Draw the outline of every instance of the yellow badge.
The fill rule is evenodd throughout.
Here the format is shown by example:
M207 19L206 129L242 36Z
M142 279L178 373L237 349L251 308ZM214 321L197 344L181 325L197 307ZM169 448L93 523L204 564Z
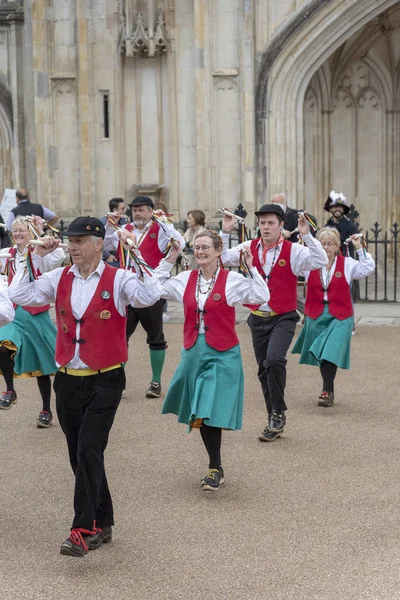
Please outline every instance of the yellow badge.
M156 234L155 233L151 233L150 236L150 238L154 239L155 237L156 239Z
M342 273L338 271L335 273L336 278L337 277L338 278L342 277Z
M215 293L213 296L213 300L215 301L219 301L221 299L221 295L219 293Z
M286 260L284 259L280 259L278 262L279 266L282 267L286 266Z
M111 312L107 310L105 310L100 313L100 319L105 320L107 320L111 318Z
M68 333L68 329L67 324L66 326L64 323L63 328L64 333L68 334L66 333Z

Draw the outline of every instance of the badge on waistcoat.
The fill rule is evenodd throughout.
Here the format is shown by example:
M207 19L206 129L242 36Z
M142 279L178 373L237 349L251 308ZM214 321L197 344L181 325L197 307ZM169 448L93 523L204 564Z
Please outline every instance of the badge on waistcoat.
M63 316L65 316L66 315L66 311L63 309L60 310L60 315Z
M213 300L215 301L219 301L221 298L221 294L217 293L216 292L213 296Z
M338 278L342 277L342 273L338 271L335 273L336 278L337 277Z
M156 234L155 233L151 233L150 236L151 240L152 239L156 238Z
M64 333L68 334L66 333L68 333L68 328L66 324L63 324L63 328L62 326Z
M285 259L281 259L278 261L278 265L281 267L282 267L286 266L286 261Z
M105 310L100 313L100 319L105 320L107 320L111 318L111 312L107 310Z
M104 300L109 300L111 297L111 293L109 291L105 290L101 292L101 298Z

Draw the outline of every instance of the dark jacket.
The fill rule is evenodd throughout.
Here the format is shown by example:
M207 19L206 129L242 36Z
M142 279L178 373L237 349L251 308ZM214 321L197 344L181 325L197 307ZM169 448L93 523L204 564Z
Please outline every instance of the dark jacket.
M285 230L292 231L297 228L298 224L298 214L300 211L300 209L294 209L287 207L285 214L284 227ZM296 232L287 239L292 242L298 242L298 233ZM313 221L317 225L315 217L309 214L308 215ZM316 232L311 231L311 232L314 237Z
M43 208L41 204L32 203L28 200L21 203L14 207L11 212L16 216L14 217L21 216L27 216L34 215L43 218L44 214Z

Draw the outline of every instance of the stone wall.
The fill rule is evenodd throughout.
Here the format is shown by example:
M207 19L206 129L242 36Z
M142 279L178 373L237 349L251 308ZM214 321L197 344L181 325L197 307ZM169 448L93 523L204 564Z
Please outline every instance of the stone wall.
M362 223L399 219L398 145L399 133L397 74L393 61L398 54L398 2L391 0L88 0L36 0L22 8L23 3L0 0L0 179L4 186L28 185L33 196L68 219L79 213L105 214L108 198L121 195L129 201L139 190L165 202L175 215L182 219L191 208L203 208L209 221L218 220L218 207L235 207L240 201L249 213L279 190L286 192L290 206L305 207L323 221L322 205L330 189L339 189L360 209Z

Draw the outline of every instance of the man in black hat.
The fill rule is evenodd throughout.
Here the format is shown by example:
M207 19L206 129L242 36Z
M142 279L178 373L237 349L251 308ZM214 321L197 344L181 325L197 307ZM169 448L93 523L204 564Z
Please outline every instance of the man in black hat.
M59 369L55 377L54 385L58 418L67 441L71 466L75 474L74 515L70 536L61 546L61 554L76 557L83 557L89 549L93 550L111 540L114 522L112 502L104 467L104 451L125 384L123 363L127 361L126 322L126 305L150 305L160 297L161 289L156 276L151 277L145 274L143 282L133 273L111 267L103 262L102 254L105 229L101 221L93 217L78 217L70 225L66 233L73 266L55 269L32 283L22 270L14 279L9 291L12 299L20 305L39 306L55 302L57 324L56 363ZM44 237L44 247L38 247L37 252L43 256L52 251L60 242L53 237ZM121 238L124 242L129 235L121 231ZM112 348L112 352L104 352L105 344Z
M346 240L356 233L358 232L357 227L351 222L347 216L350 210L346 197L341 193L336 193L333 189L330 193L324 205L324 209L331 214L331 217L324 226L337 229L340 235L341 245L341 252L344 256L353 254L353 244L346 244Z
M132 222L123 228L134 234L139 248L145 262L154 270L163 258L172 238L179 242L181 248L185 247L185 242L181 234L174 228L172 224L154 215L154 204L149 196L138 196L128 204L132 211ZM149 387L146 392L146 398L158 398L161 394L161 377L167 345L163 331L163 311L165 300L161 299L151 307L138 309L128 306L127 337L128 341L136 329L139 322L147 333L147 341L150 351L150 360L152 372L152 379ZM118 238L115 232L111 221L106 230L105 249L116 251L118 244Z
M273 203L262 206L256 214L261 237L228 249L229 235L235 223L233 218L225 215L223 219L223 232L224 248L220 258L225 266L239 266L241 250L247 245L253 257L253 263L267 282L270 292L270 301L262 306L248 306L251 310L248 320L252 335L253 346L258 366L258 374L268 413L268 423L259 438L260 441L273 441L282 435L286 422L285 412L287 408L284 397L286 382L286 355L293 337L299 317L296 311L297 297L296 288L298 275L305 271L321 268L329 261L319 241L313 238L309 231L309 226L304 216L299 216L297 226L306 246L290 242L283 237L284 213L281 207Z

